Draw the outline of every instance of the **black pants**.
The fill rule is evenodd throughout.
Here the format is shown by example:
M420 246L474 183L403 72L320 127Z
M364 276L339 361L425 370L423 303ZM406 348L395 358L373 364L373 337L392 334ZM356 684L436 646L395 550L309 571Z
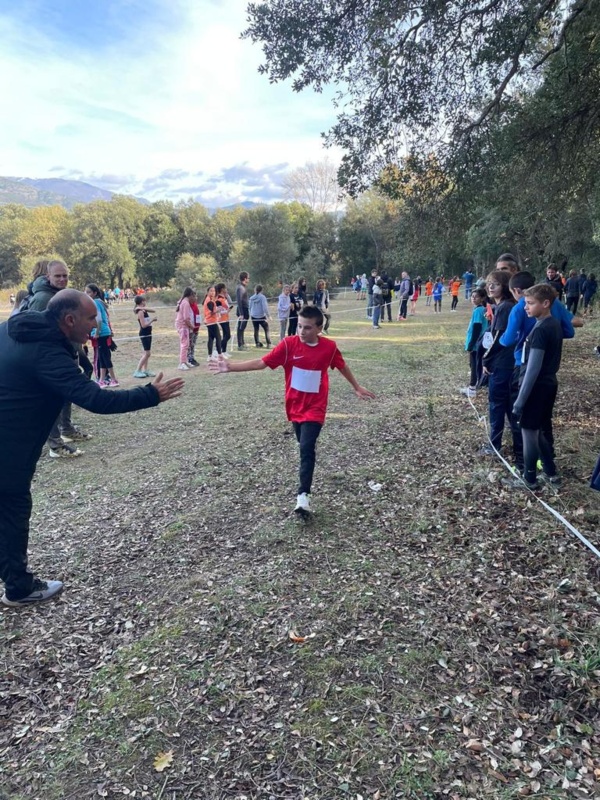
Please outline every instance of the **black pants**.
M10 600L18 600L32 593L33 575L27 568L27 553L29 533L29 526L32 507L32 500L30 490L14 494L0 493L0 578L5 584L6 597Z
M451 310L455 310L458 304L458 296L453 295L452 298L451 306Z
M289 317L288 336L292 336L296 335L298 322L298 316Z
M383 322L385 315L387 309L387 315L389 323L392 321L391 300L386 300L381 312L381 320Z
M470 380L469 385L472 389L477 388L478 383L477 360L477 354L476 350L471 350L473 351L469 351L470 375Z
M244 333L247 326L249 317L249 312L245 312L243 320L238 320L237 329L237 341L238 347L244 346Z
M104 369L108 370L113 368L110 348L108 342L109 336L98 337L98 369Z
M221 336L218 324L215 323L207 325L208 338L207 345L208 351L208 355L211 356L213 351L213 342L219 355L222 353Z
M550 477L554 477L557 473L552 446L541 429L531 429L523 428L522 433L524 448L524 464L523 475L525 480L530 483L535 483L537 472L537 461L541 458L544 473Z
M554 441L552 421L552 410L556 396L556 391L550 387L547 392L543 393L545 400L552 396L552 407L549 413L542 414L532 427L540 430L539 442L541 447L548 445L551 458L555 459ZM523 435L522 431L525 426L520 422L514 419L511 414L511 429L513 441L513 449L516 467L523 472L525 465ZM517 398L519 391L520 367L515 367L511 379L510 391L511 395L511 410Z
M265 319L254 319L253 317L252 321L254 332L254 336L255 344L259 345L259 327L263 329L265 334L266 344L270 345L269 329L269 325Z
M231 338L230 326L230 322L221 322L222 340L221 345L222 349L222 353L227 351L227 345Z
M405 319L406 319L407 315L407 310L408 298L402 298L401 300L399 312L399 317Z
M489 404L490 438L494 447L499 450L502 444L505 416L512 426L512 408L510 387L513 370L504 368L496 368L489 377L489 390L488 394Z
M300 457L299 484L298 495L303 493L310 494L316 458L316 443L322 428L322 424L315 422L304 422L302 423L294 422L293 425L296 437L300 447Z
M566 306L567 310L576 315L579 301L579 296L567 296Z

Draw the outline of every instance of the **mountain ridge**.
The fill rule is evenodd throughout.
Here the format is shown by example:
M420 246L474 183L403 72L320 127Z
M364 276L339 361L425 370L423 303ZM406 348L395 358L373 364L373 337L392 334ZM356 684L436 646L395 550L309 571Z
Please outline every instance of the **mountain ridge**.
M104 200L109 201L117 194L82 181L57 178L35 179L24 177L0 176L0 206L12 203L20 204L30 208L41 206L59 205L69 210L79 203L88 203L97 200ZM132 198L144 205L148 205L150 201L139 197Z

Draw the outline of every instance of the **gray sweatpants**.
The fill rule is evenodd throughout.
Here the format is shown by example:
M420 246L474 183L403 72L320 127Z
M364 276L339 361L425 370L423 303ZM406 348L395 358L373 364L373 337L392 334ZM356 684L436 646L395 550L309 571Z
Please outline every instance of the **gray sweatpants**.
M50 448L56 448L63 445L61 434L67 435L74 430L74 427L71 420L71 415L72 403L65 403L63 406L59 415L53 426L48 438L47 443Z

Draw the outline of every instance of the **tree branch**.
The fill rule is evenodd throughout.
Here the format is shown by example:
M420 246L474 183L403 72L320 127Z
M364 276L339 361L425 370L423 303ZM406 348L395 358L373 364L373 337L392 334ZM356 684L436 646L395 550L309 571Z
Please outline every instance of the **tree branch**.
M552 9L556 4L557 0L546 0L531 21L519 39L517 47L513 55L511 66L508 72L500 84L489 103L486 105L476 121L472 123L464 130L462 138L464 139L470 133L484 122L492 111L498 106L507 87L510 82L519 69L520 65L520 60L526 45L529 36L546 13Z
M589 0L580 0L580 2L575 5L569 17L565 20L556 43L543 57L532 66L532 70L535 70L542 66L548 58L558 52L566 41L566 34L568 29L579 15L584 11L589 4Z

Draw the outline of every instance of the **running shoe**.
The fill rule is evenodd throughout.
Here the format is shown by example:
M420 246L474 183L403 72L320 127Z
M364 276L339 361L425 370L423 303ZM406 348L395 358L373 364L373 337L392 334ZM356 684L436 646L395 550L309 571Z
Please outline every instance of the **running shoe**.
M91 434L83 432L78 429L74 429L66 434L61 434L62 440L67 443L88 441L93 438Z
M297 495L297 502L294 511L299 514L306 514L310 513L310 502L308 494L302 493Z
M65 443L65 444L55 448L50 448L48 453L51 458L74 458L83 455L83 451L82 451L77 448Z
M182 362L182 363L179 364L178 369L181 371L188 371L190 368L187 364Z
M559 488L562 484L562 480L559 475L549 476L546 473L542 472L539 477L545 483L555 488Z
M118 381L111 379L107 384L108 387L111 388L119 387L120 385Z
M542 488L538 481L531 482L527 481L523 478L515 476L511 478L505 478L501 479L501 483L507 488L524 490L525 488L531 491L536 491Z
M45 581L35 578L33 584L31 593L25 597L17 600L9 600L4 593L0 600L3 604L10 607L23 607L47 601L58 595L63 590L63 583L60 581Z
M147 377L147 373L144 371L136 370L133 374L134 379L135 378L141 378L143 379Z

